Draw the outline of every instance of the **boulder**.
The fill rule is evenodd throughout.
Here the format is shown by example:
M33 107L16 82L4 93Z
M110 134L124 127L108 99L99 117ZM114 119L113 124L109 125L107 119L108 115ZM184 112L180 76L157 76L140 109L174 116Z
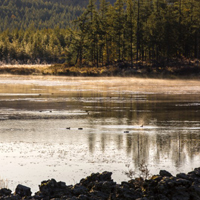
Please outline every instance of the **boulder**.
M0 197L5 196L7 196L11 195L12 191L11 190L6 188L2 188L1 190L0 188Z
M19 184L18 184L15 190L15 194L17 194L22 197L27 196L31 196L32 193L30 188L26 186Z
M72 196L72 192L71 190L72 186L65 186L67 185L63 182L58 182L54 179L50 179L52 180L43 181L39 187L40 191L35 194L35 197L38 198L42 198L46 197L51 198L60 198L62 196L66 195L70 197Z
M173 176L168 172L164 170L160 170L160 175L154 175L149 179L145 180L141 177L133 179L129 181L124 181L119 184L115 183L111 178L112 172L94 173L87 177L83 179L78 183L72 186L73 185L66 186L65 182L58 182L54 179L43 181L39 187L40 190L32 197L30 188L22 185L18 185L13 195L10 189L0 189L0 200L45 200L109 200L133 200L131 199L140 200L200 200L200 168L196 168L194 171L187 173L189 174L180 173L175 176Z
M18 200L25 199L25 197L22 197L18 195L15 195L11 194L13 195L2 197L0 197L0 200Z
M71 189L73 193L75 196L79 196L79 195L83 194L83 195L88 193L88 189L84 186L79 184L77 184L73 187L71 188L73 189Z
M93 173L89 176L84 179L81 179L80 184L83 185L89 189L89 190L92 189L93 186L94 188L95 182L108 181L112 181L111 177L112 173L113 172L106 172L106 171L102 173Z
M165 170L160 170L159 174L161 175L159 176L165 177L163 176L171 177L173 175L171 173Z
M189 179L189 176L184 173L180 173L175 176L178 178L185 179Z

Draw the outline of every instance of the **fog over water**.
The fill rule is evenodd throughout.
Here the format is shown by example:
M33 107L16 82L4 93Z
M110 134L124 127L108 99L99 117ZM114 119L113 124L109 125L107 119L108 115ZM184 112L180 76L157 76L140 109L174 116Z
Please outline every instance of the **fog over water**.
M32 188L32 192L36 192L41 181L54 178L58 181L63 181L67 184L73 184L79 182L81 178L85 177L94 172L113 171L112 177L117 183L129 179L125 174L128 163L138 176L139 172L139 165L143 162L148 165L151 174L157 174L160 169L165 169L175 175L180 172L188 172L196 167L200 167L200 80L173 80L126 78L102 78L38 76L12 76L0 75L0 82L0 178L8 181L8 188L14 190L18 183L23 184Z

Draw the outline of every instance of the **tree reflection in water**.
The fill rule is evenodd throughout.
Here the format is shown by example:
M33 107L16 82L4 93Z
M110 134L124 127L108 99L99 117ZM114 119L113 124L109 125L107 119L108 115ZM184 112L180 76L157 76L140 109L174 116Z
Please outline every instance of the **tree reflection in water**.
M175 173L184 169L186 173L193 167L199 167L200 147L200 86L199 81L179 80L156 80L150 79L120 78L48 77L28 77L24 76L6 77L2 76L0 80L0 113L1 159L5 163L0 167L4 174L10 166L10 162L14 162L17 167L20 161L21 172L28 168L22 167L30 164L31 168L38 167L44 175L52 174L52 165L56 176L66 174L65 167L69 171L78 166L73 174L77 174L82 170L85 174L95 170L114 170L118 176L127 162L136 170L143 161L153 170L157 172L161 168L166 168ZM34 177L42 175L38 174L30 174ZM78 131L79 126L84 128Z

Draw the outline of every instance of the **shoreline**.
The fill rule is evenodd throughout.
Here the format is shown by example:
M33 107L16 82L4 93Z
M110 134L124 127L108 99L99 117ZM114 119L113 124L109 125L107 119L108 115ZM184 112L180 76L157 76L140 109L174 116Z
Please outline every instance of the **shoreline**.
M39 191L32 195L31 188L23 185L18 184L13 194L11 190L4 188L0 190L0 199L16 200L27 199L39 199L37 200L46 199L87 200L108 200L112 199L127 200L131 199L142 200L168 200L172 199L181 200L200 200L200 168L196 168L192 171L187 173L180 173L175 176L165 170L160 170L159 175L154 175L150 178L146 180L148 173L148 169L142 170L139 178L130 179L128 182L124 181L118 184L111 179L112 172L94 173L89 176L80 180L80 182L74 185L69 185L67 186L65 182L58 182L54 179L44 181L43 180L39 186ZM131 177L130 170L126 175Z
M161 68L163 67L152 67L145 65L141 65L139 64L132 67L123 63L118 63L112 65L96 67L86 66L81 67L75 66L68 66L65 64L36 64L32 65L32 64L28 65L28 64L18 65L4 64L0 65L0 74L21 75L45 76L47 75L62 76L66 76L99 77L127 77L146 78L169 79L200 79L200 66L194 66L196 65L189 66L189 65Z

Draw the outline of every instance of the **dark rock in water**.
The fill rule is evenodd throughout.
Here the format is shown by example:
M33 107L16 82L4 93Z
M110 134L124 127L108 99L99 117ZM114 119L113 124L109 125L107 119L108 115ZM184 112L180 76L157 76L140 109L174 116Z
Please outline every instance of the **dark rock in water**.
M108 193L109 194L115 189L116 183L112 181L103 181L101 189L101 192Z
M111 177L112 173L113 172L105 172L107 171L104 172L100 174L99 175L99 181L112 181Z
M54 179L50 179L52 180L43 181L39 187L40 191L36 193L37 198L42 198L46 197L51 198L58 198L64 195L66 195L71 194L71 190L70 186L65 186L67 185L63 182L56 182L56 180Z
M163 176L171 177L172 175L172 174L165 170L160 170L159 174L161 175L159 176L165 177Z
M124 131L124 133L129 133L129 131Z
M93 173L89 176L84 179L81 179L80 183L85 186L89 188L90 190L95 184L95 182L104 181L109 181L113 180L111 178L112 172L105 172L101 173Z
M189 179L189 176L184 173L180 173L176 175L177 178L188 179Z
M9 196L3 197L1 198L0 196L0 200L18 200L25 199L29 199L29 197L25 198L27 197L22 197L18 195L11 195Z
M89 198L85 195L82 194L78 196L78 200L88 200Z
M2 188L1 190L0 188L0 197L7 196L11 195L12 191L11 190L6 188Z
M189 191L191 195L192 198L190 199L200 200L200 184L197 184L193 183L189 189Z
M15 190L15 194L17 194L22 197L27 196L31 196L32 193L30 188L26 186L20 184L18 185L17 186Z
M195 168L194 171L195 175L200 177L200 168Z
M20 200L24 199L39 200L103 200L200 200L200 168L196 168L195 170L187 174L181 173L173 176L168 172L164 170L160 170L160 175L153 175L150 179L146 180L141 177L132 179L128 182L124 181L120 184L118 184L111 179L112 172L93 173L89 176L83 179L78 183L72 186L73 185L66 186L65 182L58 182L54 179L43 181L39 187L39 191L34 194L36 195L31 196L30 188L26 187L27 186L18 185L14 194L11 194L11 191L7 189L0 189L0 200Z
M88 189L84 186L79 184L77 184L73 187L71 188L73 189L71 189L74 195L78 196L82 194L87 194L88 193Z

